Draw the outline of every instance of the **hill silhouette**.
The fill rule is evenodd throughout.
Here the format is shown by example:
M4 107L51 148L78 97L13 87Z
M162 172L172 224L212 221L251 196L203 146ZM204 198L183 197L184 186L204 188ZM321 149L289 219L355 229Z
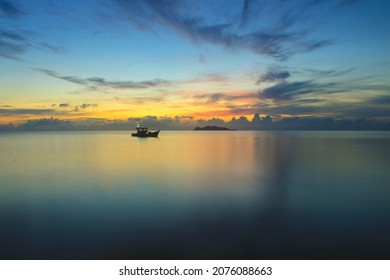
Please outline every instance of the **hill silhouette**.
M194 131L195 130L236 130L234 129L230 129L225 127L213 126L206 126L204 127L195 127Z

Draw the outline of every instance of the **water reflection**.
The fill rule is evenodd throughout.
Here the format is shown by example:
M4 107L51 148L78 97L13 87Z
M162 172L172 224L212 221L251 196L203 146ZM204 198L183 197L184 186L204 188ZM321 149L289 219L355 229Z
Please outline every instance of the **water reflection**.
M0 222L4 230L0 231L1 258L84 259L197 259L231 259L370 258L388 258L389 238L389 176L387 170L389 155L389 136L350 133L236 132L164 132L159 139L144 139L132 138L126 133L58 133L2 135L0 157L2 185L0 189Z

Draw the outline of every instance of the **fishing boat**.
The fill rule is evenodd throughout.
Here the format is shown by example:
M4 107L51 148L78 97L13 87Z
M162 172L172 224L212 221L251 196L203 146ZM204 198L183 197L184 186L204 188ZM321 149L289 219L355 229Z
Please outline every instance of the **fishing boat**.
M158 137L160 130L154 131L152 132L147 130L149 129L145 127L139 127L137 124L137 132L132 134L133 137Z

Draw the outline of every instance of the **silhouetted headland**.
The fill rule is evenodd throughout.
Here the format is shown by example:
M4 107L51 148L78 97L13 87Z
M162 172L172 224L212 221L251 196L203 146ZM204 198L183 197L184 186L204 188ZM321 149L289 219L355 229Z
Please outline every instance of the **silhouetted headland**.
M211 126L207 126L203 127L197 127L193 130L236 130L234 129L230 129L225 127Z

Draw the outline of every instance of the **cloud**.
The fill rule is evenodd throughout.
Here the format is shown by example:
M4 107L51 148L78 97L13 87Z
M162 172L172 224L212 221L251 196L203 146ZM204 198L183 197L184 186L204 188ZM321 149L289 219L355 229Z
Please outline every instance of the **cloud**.
M375 105L379 105L390 106L390 95L383 95L379 96L373 97L368 100L369 103ZM388 92L390 92L390 88L389 87ZM390 113L390 109L389 107L389 111Z
M207 64L207 60L205 55L203 54L199 54L198 59L199 63L203 64Z
M202 94L194 95L193 98L203 100L205 100L205 103L212 104L217 103L222 100L223 100L231 101L236 100L251 98L255 98L259 96L255 93L248 93L240 95L233 95L222 93L213 93L211 94Z
M344 90L338 89L333 89L336 83L328 83L326 84L316 83L312 81L302 81L300 82L282 82L270 87L268 87L260 91L259 90L259 94L262 99L271 99L275 101L282 100L290 100L296 97L296 96L313 93L319 94L320 93L330 93L341 92Z
M204 120L206 119L201 119L197 120L197 122L196 126L204 127L205 126L225 126L228 124L225 121L219 118L211 118L213 119Z
M0 28L0 56L11 59L18 59L17 57L22 54L26 52L30 45L28 40L26 36L20 32L11 31L9 30L5 30Z
M58 54L66 54L65 48L59 46L55 46L45 42L38 43L34 42L35 40L33 33L27 31L13 30L8 30L0 28L0 56L6 58L16 60L22 60L19 58L31 48L48 51Z
M12 125L12 124L0 126L0 130L4 130L8 131L13 130L44 131L67 130L124 130L128 131L131 127L136 127L137 123L141 123L150 129L173 130L193 130L196 126L217 125L235 129L248 130L386 130L390 129L390 120L383 121L372 119L356 118L358 119L339 119L324 117L302 117L274 118L270 115L262 117L257 113L253 115L252 119L243 116L226 121L218 118L214 118L207 120L202 119L195 121L185 116L168 117L146 116L142 118L130 118L126 120L112 120L101 118L94 118L74 120L61 120L53 118L44 118L27 121L18 125Z
M38 131L61 130L69 131L76 130L86 131L95 130L123 130L127 131L133 127L135 131L136 126L140 123L146 126L151 130L155 129L168 130L174 130L193 129L196 123L191 116L158 117L151 115L141 117L132 117L125 120L113 120L102 118L91 118L72 120L62 120L54 118L43 118L27 121L18 125L12 126L4 126L4 130L8 130L12 129L17 130L34 130Z
M253 1L249 0L244 0L243 3L243 5L241 13L241 25L245 25L248 20L248 16L250 9L250 3Z
M81 109L84 110L88 108L95 108L99 105L95 104L84 103L80 105L77 105L74 107L74 111L77 112Z
M298 2L278 0L272 1L245 0L241 2L230 1L228 6L224 1L161 0L109 0L112 11L104 10L105 22L110 18L123 19L140 30L158 35L162 27L198 45L209 44L220 46L230 50L245 50L258 54L284 60L298 53L308 52L332 44L330 39L312 36L318 26L331 14L342 6L344 9L349 7L351 1L323 1L303 0ZM0 13L12 20L26 14L21 8L17 1L0 0ZM62 46L57 46L48 41L42 42L36 41L42 34L37 33L30 38L28 47L32 47L58 54L64 54L67 50ZM72 21L80 20L70 16L69 8L51 2L39 4L47 11L63 18L69 16ZM98 9L94 12L95 20L99 20L103 12ZM0 53L3 57L16 58L15 53ZM205 63L204 56L200 56L200 62Z
M337 7L337 3L326 1L316 1L308 0L297 3L293 1L289 2L281 1L264 1L246 0L242 2L241 10L235 2L227 8L225 1L195 1L164 0L156 1L136 1L116 0L128 21L140 30L155 33L155 28L163 27L173 31L196 44L208 43L224 47L228 49L245 49L257 54L272 57L282 61L297 53L307 52L330 45L332 40L324 39L315 39L310 36L323 19ZM318 11L320 4L322 9L320 14Z
M66 120L61 120L53 118L40 118L42 119L29 120L15 127L15 130L30 131L49 131L68 130L73 130L75 125L71 122Z
M294 103L301 104L310 104L322 102L324 101L324 99L316 98L305 98L303 99L299 99L294 101Z
M157 129L166 130L192 130L198 122L194 120L192 116L176 116L172 117L164 116L159 117L151 115L148 115L143 117L132 117L125 120L113 120L102 118L91 118L72 120L62 120L54 118L43 118L25 121L26 122L16 125L8 125L0 126L0 130L4 130L8 131L12 130L45 131L50 131L63 130L67 131L78 130L84 131L95 130L125 130L127 131L132 128L136 128L137 124L141 124L146 126L151 130Z
M104 86L114 88L123 88L140 89L154 87L158 87L163 85L167 85L169 82L165 80L160 79L148 80L138 82L130 81L108 81L103 78L95 77L91 77L93 78L88 78L84 80L87 84L92 83L98 86Z
M302 94L302 98L287 100L275 100L276 102L270 103L266 103L261 100L255 103L243 106L231 105L230 110L231 114L243 114L247 115L259 112L263 114L276 115L304 116L331 117L357 119L385 119L390 120L390 106L388 98L382 97L372 97L365 99L357 99L335 100L331 98L308 98Z
M216 93L211 95L210 95L208 99L207 103L215 103L219 101L220 99L228 97L227 96L227 95L220 93Z
M4 15L8 17L13 18L17 17L23 14L23 13L20 8L15 5L15 1L0 0L0 12Z
M348 74L354 71L357 68L338 69L323 70L313 69L309 69L305 68L307 69L301 69L297 71L309 75L316 79L321 78L340 77L340 76Z
M339 81L336 79L332 82L321 82L321 79L331 78L336 78L350 71L341 72L335 71L337 72L330 72L329 76L323 73L314 75L320 75L316 81L312 80L296 81L293 82L282 79L274 85L265 88L259 91L259 97L265 100L267 99L275 101L290 101L295 100L299 97L301 98L301 102L308 102L318 99L323 99L325 95L340 93L350 93L350 99L356 99L364 103L365 99L356 95L356 92L363 91L369 91L374 95L373 99L378 94L386 94L390 92L390 85L370 83L361 83L360 80L364 80L364 76L358 80L350 80ZM305 95L312 95L309 99L300 97ZM271 76L270 81L273 79L279 81ZM261 76L258 80L262 81Z
M81 110L82 109L85 109L89 107L95 108L99 105L95 104L90 104L84 103L80 105Z
M55 113L56 111L52 109L1 109L0 107L0 115L38 115Z
M316 80L334 78L338 78L353 72L357 68L349 68L345 69L341 68L335 69L329 69L325 70L321 69L301 68L281 66L280 64L273 64L266 68L265 72L261 69L254 69L253 72L255 75L259 75L257 78L256 85L260 85L263 83L278 83L283 82L295 75L299 74L299 75L311 80ZM258 74L259 71L262 74Z
M23 20L29 15L29 12L22 8L22 5L17 1L0 0L0 16L5 15L2 19L2 25L7 27L0 27L0 56L6 58L21 61L20 57L31 48L50 52L58 54L65 54L66 52L65 48L61 46L57 46L43 40L42 39L45 35L38 32L34 31L32 26L30 25L23 28L24 24Z
M62 46L57 46L50 44L46 42L43 42L39 44L42 49L58 54L66 54L66 49Z
M277 82L282 81L290 77L290 73L288 71L275 68L271 68L267 70L267 72L260 76L257 81L256 84L259 85L264 82Z
M127 81L109 81L103 78L99 77L81 78L74 76L64 76L59 74L54 71L45 69L35 69L49 76L67 81L73 83L85 86L93 90L98 90L102 88L125 89L141 89L157 87L168 85L170 84L170 82L162 79L158 79L141 81L137 82L129 80Z
M213 82L218 83L225 82L229 80L229 78L223 75L217 74L204 74L206 75L201 75L183 82L184 83L208 83Z
M194 98L199 99L206 99L206 103L207 103L211 104L216 103L222 99L227 97L227 95L222 93L216 93L212 94L205 94L195 95Z
M273 65L267 68L266 72L262 74L257 78L256 85L261 85L264 83L274 83L258 91L260 98L265 100L267 99L275 101L288 101L295 100L296 103L299 96L310 94L321 95L347 92L351 92L357 90L363 90L368 86L355 81L349 81L345 79L341 82L339 78L355 70L354 68L344 69L336 69L324 70L310 69L288 68L282 67L279 65ZM311 97L309 98L300 98L300 103L315 103L312 101L318 101L318 97ZM292 81L294 75L298 74L301 78L304 77L304 80ZM374 85L370 85L370 90L376 90ZM328 81L332 78L332 82Z
M80 109L83 110L87 109L88 108L95 108L99 105L97 104L87 103L83 103L78 105L73 105L73 110L74 112L78 112ZM67 108L71 106L72 104L69 102L64 102L66 103L61 103L58 105L59 108ZM56 104L52 104L53 107L57 106L57 105Z

